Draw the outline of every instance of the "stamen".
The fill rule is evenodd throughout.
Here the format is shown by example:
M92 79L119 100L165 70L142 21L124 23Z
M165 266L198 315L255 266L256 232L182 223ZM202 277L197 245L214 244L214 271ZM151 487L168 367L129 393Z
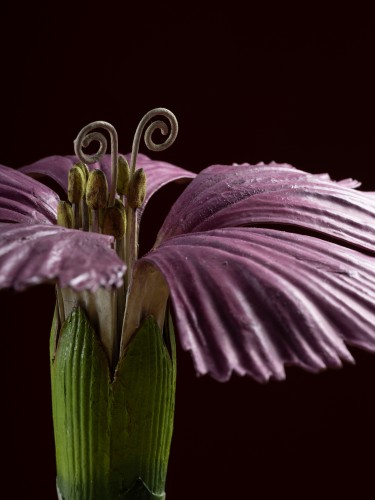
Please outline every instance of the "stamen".
M81 202L81 206L82 228L85 232L89 230L89 213L87 205L85 198L85 196L83 196ZM89 170L87 166L84 162L79 162L74 165L74 166L79 167L82 171L84 175L86 183L86 186L88 180L89 174Z
M60 226L67 228L73 228L73 214L72 207L69 202L63 201L59 201L57 209L57 224Z
M116 199L114 207L109 207L104 210L103 222L102 229L103 234L114 236L115 240L119 240L124 237L126 229L126 215L125 208L123 204L120 200Z
M120 156L118 160L118 168L117 189L117 193L121 196L127 195L130 179L130 168L126 158Z
M114 205L115 201L117 182L118 158L118 139L116 130L110 123L103 121L95 121L82 128L74 142L75 153L82 162L90 164L97 162L103 157L107 149L107 141L104 135L98 132L91 132L96 128L102 128L109 133L111 141L111 173L112 175L110 193L108 203L109 207ZM99 144L99 148L97 152L92 155L88 155L84 153L82 148L87 147L92 141L97 141Z
M84 194L86 183L85 175L81 169L77 166L73 166L69 171L68 184L68 198L71 203L79 203L81 200Z
M91 211L90 231L99 232L100 225L99 220L99 211L107 206L108 194L108 186L106 176L101 170L95 169L90 172L87 183L86 194L86 201L87 205Z
M105 174L101 170L95 169L90 172L87 184L86 193L86 203L90 209L97 210L101 208L105 208L107 206L108 192L108 187L107 180Z
M68 185L68 200L72 203L74 224L74 228L79 229L82 225L80 205L82 199L84 195L86 184L85 174L83 172L78 166L74 166L69 170Z
M139 169L134 172L134 174L131 179L128 191L127 201L130 207L134 209L141 207L144 201L146 193L146 177L145 173L143 169Z
M86 183L90 172L87 166L84 162L80 161L82 162L78 162L73 166L80 168L82 171L85 177L86 181Z

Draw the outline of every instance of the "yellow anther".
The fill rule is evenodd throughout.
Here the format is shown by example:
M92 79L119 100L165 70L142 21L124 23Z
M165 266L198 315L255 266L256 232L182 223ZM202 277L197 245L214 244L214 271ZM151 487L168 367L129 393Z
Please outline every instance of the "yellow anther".
M68 182L68 200L72 203L79 203L83 197L85 191L86 181L85 176L81 168L77 166L73 166L69 171Z
M145 198L146 192L146 177L145 173L143 169L137 169L134 174L130 181L128 192L127 201L130 207L135 208L139 208L143 203Z
M130 178L130 168L126 158L120 156L118 160L118 166L117 189L117 193L120 195L127 195L129 186Z
M57 224L60 226L68 228L73 228L73 214L72 207L69 202L61 201L59 201L57 209Z
M104 173L100 170L97 169L90 171L87 183L86 192L86 202L89 208L95 210L107 207L108 193L108 187L107 180Z
M105 209L103 217L102 229L102 233L113 236L117 239L122 239L126 231L126 213L125 208L123 204L120 200L116 199L114 207L109 207Z

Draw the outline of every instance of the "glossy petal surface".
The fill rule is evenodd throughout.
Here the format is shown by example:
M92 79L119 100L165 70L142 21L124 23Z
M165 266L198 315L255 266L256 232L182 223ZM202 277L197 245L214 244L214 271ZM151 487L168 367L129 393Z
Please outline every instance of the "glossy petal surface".
M197 372L203 374L209 373L218 380L227 380L232 373L247 374L259 381L285 378L285 365L295 365L314 372L330 367L340 367L343 361L352 362L346 343L375 351L375 195L354 190L359 184L351 179L335 182L326 174L312 175L285 164L253 165L212 166L200 173L175 203L161 228L155 248L137 264L147 278L148 271L146 263L151 263L159 269L166 279L170 291L176 325L184 349L191 351ZM94 254L92 235L60 229L55 230L65 232L60 244L34 245L33 239L53 238L53 234L46 234L41 226L36 226L36 234L27 234L26 245L19 236L9 240L12 255L12 243L20 248L3 264L4 252L0 249L0 265L10 277L4 286L22 287L55 277L78 289L91 288L121 279L123 269L111 274L112 278L98 278L98 263L106 261L95 257L89 269L94 273L94 278L85 272L78 257L69 260L71 254L61 256L65 248L75 248L80 244L87 247L87 255ZM137 165L145 169L148 180L147 200L158 189L170 181L191 179L196 175L163 162L155 162L140 154ZM52 167L56 170L54 179L66 187L67 172L75 161L75 157L55 157L48 166L48 159L22 170L35 174L47 174ZM110 181L110 157L106 156L99 166ZM54 273L54 260L68 269ZM107 260L106 272L114 262ZM102 249L110 247L108 239ZM78 275L66 277L77 270ZM111 258L117 258L111 250Z
M16 170L0 165L0 221L7 222L41 223L52 224L56 223L56 214L58 201L58 197L52 190L35 180Z
M313 231L367 249L371 249L375 238L374 216L375 212L375 197L351 188L358 185L357 181L347 180L335 183L325 174L314 175L296 169L286 164L272 164L222 166L218 165L207 168L189 185L172 208L159 233L158 243L175 235L206 231L226 227L253 226L295 226L301 230Z
M141 260L153 263L162 273L169 284L176 325L183 348L191 352L197 372L201 374L209 373L218 380L227 380L232 372L242 375L248 374L259 381L266 381L270 378L281 379L285 378L284 365L295 365L314 372L330 367L340 367L343 361L353 361L345 343L375 351L375 257L317 238L270 229L244 228L227 228L171 238Z
M29 165L24 166L17 169L21 172L37 179L43 178L44 176L57 182L62 189L67 193L68 185L68 174L70 169L77 160L76 156L63 156L55 155L53 156L45 157Z
M142 213L152 195L162 187L171 182L176 182L187 183L197 176L195 173L173 165L166 162L151 160L146 155L138 155L137 162L137 167L142 168L145 170L147 181L147 189L145 201L141 208L139 209Z
M56 282L62 287L70 287L76 290L87 290L94 291L99 287L121 286L125 266L110 246L113 238L98 234L66 229L59 226L20 224L0 224L0 238L1 242L0 251L0 288L13 288L17 290L21 290L31 285L36 285L43 282Z

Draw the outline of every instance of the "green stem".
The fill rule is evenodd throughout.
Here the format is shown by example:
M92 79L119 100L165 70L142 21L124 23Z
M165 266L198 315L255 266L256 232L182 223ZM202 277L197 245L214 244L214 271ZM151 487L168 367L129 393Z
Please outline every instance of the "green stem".
M106 355L82 309L76 308L68 318L60 331L57 349L51 341L51 361L52 393L57 469L57 482L61 500L160 500L164 498L165 481L172 433L176 376L175 345L171 324L167 325L164 336L169 339L166 346L163 340L163 335L153 317L147 317L130 343L112 379ZM56 333L56 321L52 329L53 339Z

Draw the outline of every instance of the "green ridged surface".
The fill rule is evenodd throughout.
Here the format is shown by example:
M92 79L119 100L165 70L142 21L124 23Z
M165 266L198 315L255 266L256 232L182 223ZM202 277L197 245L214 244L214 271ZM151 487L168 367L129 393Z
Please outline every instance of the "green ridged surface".
M109 461L109 446L110 440L107 416L110 376L106 357L84 313L79 309L75 309L65 322L60 335L54 361L51 368L53 413L58 476L57 480L60 491L65 500L75 499L108 498L107 482L102 479L108 477L110 468Z
M57 482L63 500L134 500L155 500L164 498L164 490L173 425L175 384L176 380L174 336L171 321L164 332L170 345L170 354L165 346L161 332L155 320L151 316L146 319L134 337L111 382L107 359L101 346L83 311L78 308L68 317L61 331L56 352L54 353L56 321L52 327L51 340L51 365L54 421L58 477Z

